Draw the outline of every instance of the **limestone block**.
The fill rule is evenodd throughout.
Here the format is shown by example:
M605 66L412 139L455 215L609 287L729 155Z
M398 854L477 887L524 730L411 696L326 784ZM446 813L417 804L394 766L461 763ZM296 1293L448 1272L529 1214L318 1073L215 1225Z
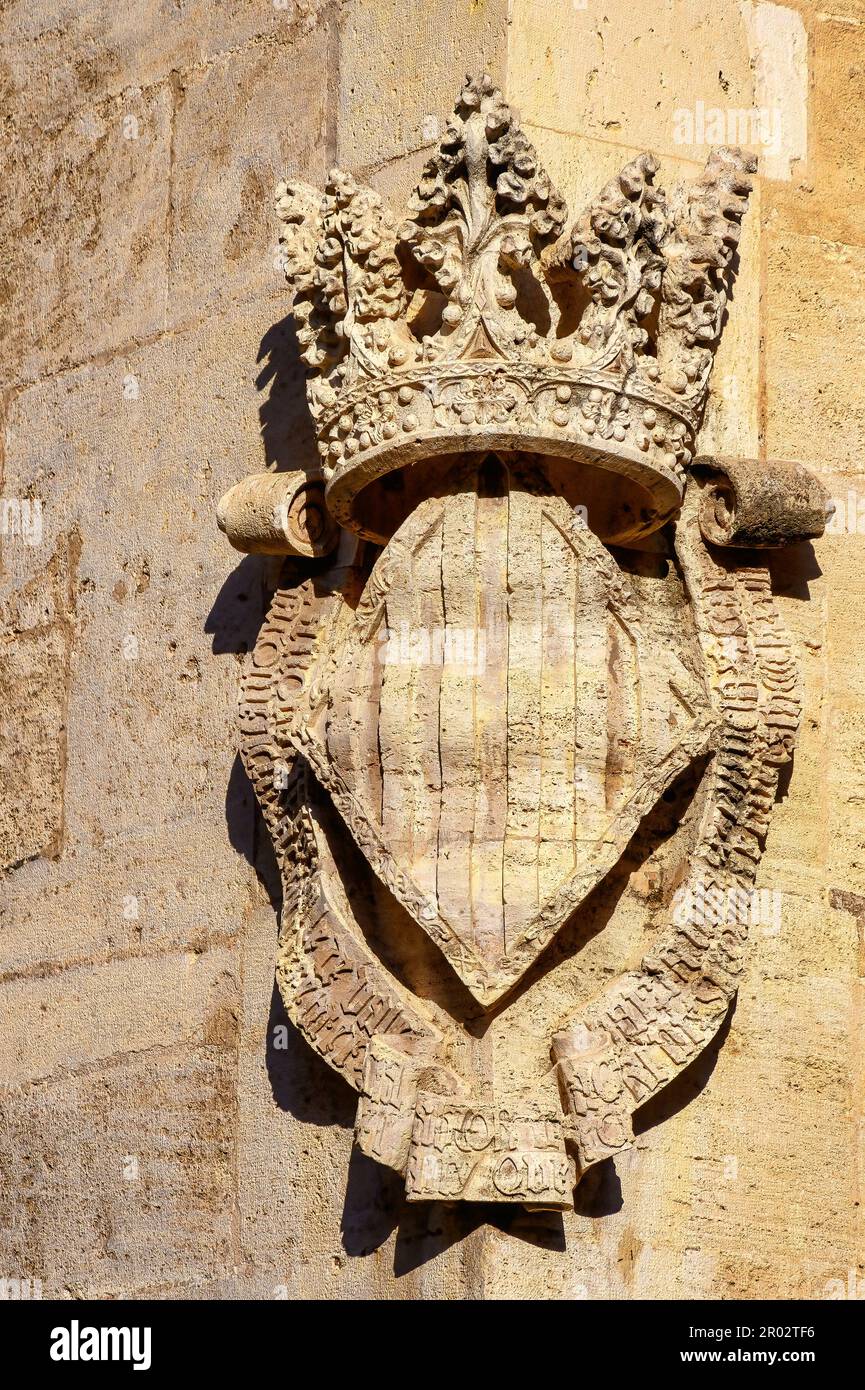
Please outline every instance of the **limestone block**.
M809 51L808 140L807 159L796 166L790 182L768 184L765 195L765 214L770 224L803 236L818 235L826 241L861 245L865 239L865 174L861 154L865 132L865 8L859 3L837 7L801 3L808 31Z
M707 142L699 138L698 102L705 113L753 108L754 84L744 14L738 0L724 0L708 9L694 5L692 0L662 0L639 22L632 7L622 4L599 6L532 0L514 0L509 34L507 95L526 121L563 134L578 134L704 162ZM695 122L690 139L676 137L689 134L675 114L680 110L691 114ZM715 139L707 143L740 143ZM654 98L647 100L647 83Z
M2 1075L2 1086L12 1087L70 1072L127 1053L197 1041L232 1041L238 1000L231 950L217 949L202 953L190 951L179 957L133 955L94 967L75 967L51 975L52 989L46 992L43 974L6 981L1 987L6 1031Z
M754 77L754 108L759 136L760 172L768 180L789 181L801 173L807 161L809 110L809 74L806 30L802 18L793 7L757 0L742 7Z
M368 180L370 186L380 193L384 201L391 207L398 208L405 206L421 178L425 166L430 156L430 149L426 146L405 155L395 157L370 174Z
M43 1298L165 1296L166 1285L194 1286L227 1272L235 1260L232 1226L232 1186L235 1061L233 1049L217 1042L130 1053L100 1066L2 1097L3 1123L0 1127L0 1164L6 1177L0 1196L0 1252L5 1270L19 1270L41 1280ZM137 1000L150 1013L146 999Z
M842 475L861 472L865 429L865 401L860 388L859 347L865 323L865 253L858 248L770 229L766 235L765 352L765 450L768 456L802 458L817 468Z
M827 732L826 747L827 765L833 769L833 793L829 804L826 829L827 878L830 885L838 890L860 894L865 892L865 852L860 819L865 789L865 716L858 702L853 705L830 701L827 711Z
M194 70L178 79L174 139L170 276L170 312L174 323L240 294L245 298L279 283L276 241L271 213L275 183L284 173L319 179L327 166L328 92L321 76L327 65L328 29L323 25L285 45L253 45L237 53L220 54L207 68Z
M434 147L444 131L442 93L450 93L468 72L489 71L502 84L507 58L507 0L351 0L347 0L341 22L337 162L350 170L369 169L424 146Z
M3 970L19 974L60 961L98 964L112 955L180 948L200 950L225 942L242 931L250 913L263 894L248 863L254 854L252 813L251 794L235 773L230 780L228 796L229 822L220 796L178 825L155 825L145 834L115 837L94 845L66 846L59 862L37 857L17 867L3 885L0 925L4 935ZM207 863L207 873L199 873L195 866Z
M39 854L58 856L62 842L66 746L66 717L70 660L74 630L75 580L80 544L77 536L61 537L44 572L0 604L0 736L5 753L4 797L0 818L0 868L5 869ZM13 542L20 546L27 544L20 532Z
M202 816L223 836L226 787L233 760L231 737L238 655L251 645L261 617L261 575L254 561L245 562L228 581L221 540L211 518L215 501L237 477L237 460L259 469L263 461L259 411L264 412L265 438L284 448L280 412L269 413L270 378L256 390L256 358L281 307L264 300L183 336L167 337L120 360L83 368L22 392L11 410L7 440L7 492L12 496L33 494L44 498L42 547L6 546L7 583L24 583L38 571L60 536L77 526L82 537L78 597L80 633L69 693L66 827L70 846L94 846L127 834L137 837ZM115 903L136 890L124 876L111 894Z
M756 456L759 444L760 282L761 269L760 212L763 182L758 179L750 196L750 215L743 220L738 250L738 270L726 312L725 324L712 369L711 386L699 441L700 450ZM618 140L614 143L531 124L527 132L575 218L589 205L601 187L652 142L634 148ZM673 184L691 182L699 173L706 154L698 150L699 165L678 155L663 157L656 182L668 191Z
M216 5L204 0L185 0L167 7L158 0L138 0L134 5L107 7L98 0L81 0L59 13L55 0L11 0L3 9L2 26L7 64L5 79L7 110L25 123L34 122L48 128L98 97L153 85L169 75L207 62L221 52L238 49L254 38L275 45L293 41L301 34L328 22L329 0L279 0L279 4L254 0L224 0Z
M859 709L865 699L865 673L862 662L859 617L865 597L865 474L834 479L834 494L839 511L839 529L826 536L817 549L818 562L825 571L827 602L826 662L832 678L827 684L827 699L832 708Z
M172 101L170 90L164 86L100 100L61 123L47 140L35 128L12 129L8 143L7 192L0 209L0 235L6 248L0 288L6 319L6 337L0 357L0 380L25 381L148 336L163 328L166 309L170 153Z

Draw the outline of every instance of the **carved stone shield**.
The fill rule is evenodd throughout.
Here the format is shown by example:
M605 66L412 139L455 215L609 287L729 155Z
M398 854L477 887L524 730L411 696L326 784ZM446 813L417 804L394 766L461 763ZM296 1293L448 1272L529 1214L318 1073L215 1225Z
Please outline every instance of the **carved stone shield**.
M794 653L772 598L769 571L752 549L821 534L827 499L801 466L693 456L755 161L735 149L713 152L700 179L668 197L653 183L659 164L649 152L632 159L567 231L565 205L491 78L469 79L399 226L374 191L334 169L323 193L290 181L279 188L282 242L322 472L270 474L242 481L220 504L219 521L238 548L290 556L243 679L242 754L272 836L285 890L276 978L289 1015L306 1040L360 1092L355 1136L364 1153L404 1174L408 1199L494 1201L566 1208L578 1175L633 1143L633 1113L692 1062L723 1022L742 973L748 921L739 908L753 886L782 765L791 755L802 704ZM520 1007L514 987L610 870L677 775L703 754L706 760L682 855L639 951L531 1037L525 1031L500 1067L491 1033ZM472 1002L427 947L405 912L427 933L475 998Z
M302 745L364 850L397 896L439 945L475 997L487 1005L507 991L619 857L639 822L673 779L706 744L709 721L705 689L683 662L669 633L658 631L658 614L565 500L550 493L530 471L492 458L461 468L457 485L419 505L384 549L355 609L334 634L338 659L323 654Z

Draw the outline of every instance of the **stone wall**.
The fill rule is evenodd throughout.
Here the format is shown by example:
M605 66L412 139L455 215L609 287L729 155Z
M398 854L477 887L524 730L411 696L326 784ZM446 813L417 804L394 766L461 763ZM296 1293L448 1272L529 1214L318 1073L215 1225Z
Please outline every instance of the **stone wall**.
M859 651L865 476L857 451L865 420L858 337L865 314L865 4L846 0L830 15L819 4L608 0L238 0L60 6L14 0L4 7L3 122L11 155L3 204L2 484L7 534L2 538L0 720L8 740L3 811L0 1277L40 1278L45 1296L280 1297L823 1297L865 1260L861 1211L865 940L865 672ZM834 534L777 560L773 579L806 675L806 712L794 770L775 814L760 879L769 909L756 927L746 983L721 1044L642 1112L637 1147L589 1176L569 1217L403 1206L400 1180L350 1150L355 1097L286 1023L273 988L275 876L270 851L233 749L238 672L267 606L268 567L232 553L213 523L216 499L246 471L301 464L313 449L277 253L271 186L285 172L319 183L335 162L366 178L397 204L408 192L468 70L494 73L575 213L625 161L647 146L662 158L662 181L700 170L712 111L733 122L757 110L779 123L752 201L702 448L809 461L841 503ZM519 1001L492 1039L536 1028L632 956L663 881L661 858L627 876L609 923L580 950L557 949L537 1003Z

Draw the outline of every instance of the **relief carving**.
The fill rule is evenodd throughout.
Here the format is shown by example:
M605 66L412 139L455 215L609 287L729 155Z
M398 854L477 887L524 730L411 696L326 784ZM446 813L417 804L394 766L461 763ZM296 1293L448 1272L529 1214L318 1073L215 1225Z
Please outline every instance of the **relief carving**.
M284 259L321 457L319 474L269 474L243 480L220 503L219 524L239 549L291 556L242 680L241 751L276 849L285 886L277 977L288 1014L313 1047L360 1092L355 1139L365 1153L404 1174L409 1199L498 1201L565 1209L583 1172L633 1142L633 1112L693 1061L727 1016L747 951L747 913L738 910L754 884L781 769L793 754L802 698L795 655L778 613L760 550L821 534L826 496L802 466L694 456L754 164L736 149L715 151L695 185L663 193L651 153L632 160L570 228L565 204L490 78L466 81L450 123L400 222L374 192L334 169L323 194L296 182L278 188ZM688 875L650 949L591 999L574 999L549 1039L549 1066L532 1087L500 1091L459 1018L409 980L368 929L369 916L392 909L473 1000L479 1017L500 1010L617 862L664 794L691 768L702 768ZM634 557L667 555L683 616L673 624ZM370 882L361 894L345 865L360 861Z

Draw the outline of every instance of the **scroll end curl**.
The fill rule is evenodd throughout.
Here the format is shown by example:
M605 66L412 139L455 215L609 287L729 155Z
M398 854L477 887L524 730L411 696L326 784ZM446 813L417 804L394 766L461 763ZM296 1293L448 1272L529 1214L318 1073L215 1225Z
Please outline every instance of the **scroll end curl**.
M699 524L704 539L713 545L741 549L767 549L819 538L834 510L823 484L807 467L798 462L743 459L702 455L695 459L691 470L705 482L705 495L699 512Z

